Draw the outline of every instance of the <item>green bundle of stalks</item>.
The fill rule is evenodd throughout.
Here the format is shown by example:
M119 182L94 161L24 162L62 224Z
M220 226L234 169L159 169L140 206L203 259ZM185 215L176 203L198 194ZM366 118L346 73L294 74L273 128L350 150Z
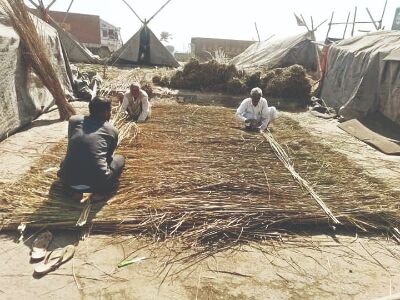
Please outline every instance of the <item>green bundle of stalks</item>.
M67 102L63 89L56 72L49 58L49 53L40 37L25 5L22 0L5 0L0 3L0 7L8 20L20 38L23 49L23 53L26 59L31 65L34 71L52 95L59 110L60 119L65 120L69 119L71 115L75 114L75 111L71 105Z

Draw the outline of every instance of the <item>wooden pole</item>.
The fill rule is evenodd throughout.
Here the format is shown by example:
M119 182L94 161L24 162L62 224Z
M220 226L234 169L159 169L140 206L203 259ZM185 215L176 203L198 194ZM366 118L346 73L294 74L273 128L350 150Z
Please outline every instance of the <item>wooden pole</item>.
M386 11L387 3L388 1L386 0L385 3L381 18L379 22L378 21L379 25L378 28L379 28L378 30L382 29L382 24L384 16Z
M265 41L265 42L271 39L276 35L274 34L272 35L263 41Z
M154 15L148 20L146 24L148 24L161 10L171 1L173 0L168 0Z
M261 41L260 38L259 32L258 29L256 22L253 24L255 24L255 28L257 33L259 43Z
M302 14L300 15L304 24L308 31L310 31L310 30Z
M314 31L315 31L326 22L329 21L327 19L325 20L315 27Z
M311 20L311 30L314 31L314 23L312 15L310 18Z
M74 1L75 0L71 0L71 1L66 12L64 16L63 22L62 23L65 23L66 20L69 12L71 8ZM61 25L62 28L62 24Z
M344 31L342 39L345 39L345 37L347 30L350 17L351 13L350 11L348 14L348 15L345 28Z
M51 7L56 1L57 0L53 0L46 8L46 10L49 10Z
M354 34L355 27L356 21L357 11L357 7L356 5L354 12L354 19L352 28L351 35L353 38Z
M328 28L327 34L326 35L326 39L325 39L326 41L329 37L329 35L331 28L334 16L334 12L333 10L330 21L328 25L329 25Z
M144 22L139 16L128 3L124 0L122 0L128 7L135 15L140 21L143 25L144 23Z
M34 5L35 8L40 8L38 7L40 6L31 0L27 0L33 5Z
M367 7L366 10L371 20L371 22L374 26L376 30L379 30L379 26L381 25L377 24L376 24L375 20L374 20L372 15L369 9Z

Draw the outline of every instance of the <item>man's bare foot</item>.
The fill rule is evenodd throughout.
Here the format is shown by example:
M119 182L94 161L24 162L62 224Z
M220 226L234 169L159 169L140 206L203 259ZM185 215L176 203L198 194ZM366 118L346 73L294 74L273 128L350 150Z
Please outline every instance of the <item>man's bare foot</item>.
M91 202L101 202L107 200L107 195L95 193L92 193L89 197Z

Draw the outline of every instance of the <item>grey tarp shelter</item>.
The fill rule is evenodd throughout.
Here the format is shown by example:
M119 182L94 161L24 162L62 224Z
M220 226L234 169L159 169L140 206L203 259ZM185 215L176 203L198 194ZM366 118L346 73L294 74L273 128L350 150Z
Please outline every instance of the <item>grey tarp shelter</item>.
M327 65L322 87L321 96L328 105L338 110L339 114L346 120L363 117L371 113L379 112L396 123L400 124L400 31L379 31L365 35L344 40L332 45L328 53Z
M242 69L251 69L260 67L264 67L269 69L281 67L285 67L297 64L304 66L306 69L316 71L318 68L318 47L312 42L315 41L313 32L307 32L307 33L280 39L269 40L261 42L257 42L248 47L245 51L231 60L231 63Z
M69 60L73 63L82 63L97 64L101 64L105 61L94 55L91 51L81 44L74 39L71 34L67 32L58 25L54 20L50 20L50 25L57 29L61 42Z
M70 62L75 63L101 64L105 61L96 56L88 49L80 43L74 39L74 38L71 34L67 32L60 26L49 16L46 17L49 21L48 23L57 30L58 34L64 50ZM31 9L30 11L37 16L43 20L43 9L38 8L36 9Z
M12 27L6 24L4 19L0 18L0 109L0 141L23 126L27 125L39 115L42 110L46 110L54 104L54 100L52 96L33 72L24 60L21 50L19 37ZM34 23L39 34L43 39L45 45L49 52L49 56L66 95L73 95L69 66L63 51L57 31L48 24L31 14Z
M127 64L137 64L154 65L163 66L178 67L180 66L178 62L174 57L160 41L145 23L137 33L130 38L121 48L114 52L110 59L110 61L114 63ZM143 34L146 33L148 39L147 43L149 47L149 56L147 61L141 61L139 57L140 50L141 44L143 41Z

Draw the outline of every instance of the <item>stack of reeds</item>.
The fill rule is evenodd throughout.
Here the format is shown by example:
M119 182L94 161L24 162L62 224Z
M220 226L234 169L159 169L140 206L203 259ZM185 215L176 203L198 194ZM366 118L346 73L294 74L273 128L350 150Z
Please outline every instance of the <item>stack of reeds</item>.
M146 75L143 71L139 70L133 70L131 71L123 71L119 73L119 75L112 79L105 82L104 83L101 88L100 93L103 96L107 96L111 95L116 92L120 91L120 92L129 90L129 87L132 83L136 82L141 85L141 89L145 91L148 95L150 99L154 97L153 85L150 81L146 79Z
M75 114L75 110L73 108L67 101L61 84L57 74L49 58L49 52L37 31L34 23L25 5L22 0L5 0L0 2L0 8L19 36L21 41L21 48L26 61L32 66L33 70L41 80L43 84L49 91L52 95L59 110L60 119L67 120L71 115Z
M233 244L269 239L282 230L296 231L309 226L318 227L332 224L325 212L308 191L302 188L278 158L268 142L260 134L243 132L233 116L233 111L225 108L203 107L164 102L154 104L152 119L141 126L141 131L133 144L122 142L117 151L126 157L126 165L116 193L107 204L93 204L88 223L94 233L133 233L158 239L177 237L184 245L215 250ZM289 154L298 175L307 180L309 184L343 225L366 230L383 230L399 225L398 193L392 191L382 182L373 180L342 155L319 143L292 120L282 117L276 125L275 138ZM53 148L19 183L1 190L0 197L2 218L1 223L4 229L16 229L21 222L27 223L29 227L41 227L73 229L83 207L68 198L54 171L65 151L65 142Z

